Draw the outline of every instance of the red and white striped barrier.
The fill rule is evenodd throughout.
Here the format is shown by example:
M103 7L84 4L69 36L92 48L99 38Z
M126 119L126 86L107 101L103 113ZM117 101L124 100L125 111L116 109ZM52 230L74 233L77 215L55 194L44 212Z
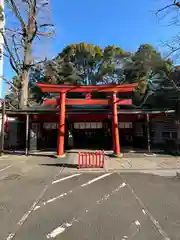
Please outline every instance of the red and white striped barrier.
M78 155L78 168L103 168L104 166L104 162L105 156L104 151L96 151L94 152L79 152Z

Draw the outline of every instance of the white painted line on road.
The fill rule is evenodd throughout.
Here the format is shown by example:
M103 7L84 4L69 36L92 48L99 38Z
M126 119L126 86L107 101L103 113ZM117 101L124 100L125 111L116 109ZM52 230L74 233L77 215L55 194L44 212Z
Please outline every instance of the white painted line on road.
M67 223L67 222L63 224L63 227L62 225L53 230L51 233L47 234L47 239L54 238L55 238L66 230L66 228L73 226L72 225L72 223ZM76 220L77 219L73 219L74 223Z
M97 205L102 203L104 201L108 200L110 197L121 189L125 187L126 185L126 183L124 182L121 184L110 193L109 194L105 194L102 198L97 201L93 205L90 209L85 209L85 211L78 217L80 218L73 218L69 223L67 222L64 223L60 226L54 229L51 233L47 234L47 239L54 238L61 234L62 233L68 228L72 226L74 223L78 223L80 221L81 217L88 213L89 211L93 209L93 207L97 206ZM53 235L56 234L55 236Z
M14 236L15 238L17 232L20 228L25 222L33 211L37 205L40 200L51 185L51 182L47 184L40 193L39 195L29 209L23 216L19 221L17 224L17 226L14 232L10 233L6 239L6 240L10 240L14 239ZM58 175L55 175L53 179L56 179L54 178ZM61 173L61 170L60 171Z
M128 238L129 237L125 236L120 240L127 240Z
M91 180L86 183L82 184L81 187L84 187L89 185L95 182L108 176L112 174L113 173L107 173Z
M45 203L50 203L58 199L67 195L67 193L62 193L62 194L56 197L50 199Z
M0 172L2 172L6 170L12 166L12 165L13 164L9 165L1 169L0 168Z
M20 228L21 227L27 219L31 213L34 209L38 201L39 200L35 201L26 214L23 215L23 216L17 224ZM10 240L14 239L14 238L16 234L16 232L10 234L9 235L6 239L6 240ZM44 190L42 193L43 193L46 191Z
M10 240L14 238L15 234L16 233L11 233L7 238L6 240Z
M62 225L53 230L51 233L47 234L47 239L54 238L55 238L59 235L63 233L66 229L66 228L71 227L74 222L78 222L77 221L75 218L70 222L72 223L65 223Z
M17 160L16 162L15 160L15 163L9 165L1 169L0 168L0 172L2 172L8 169L13 166L15 166L20 163L24 163L28 160L22 160L24 161L20 160L22 161ZM18 157L22 157L24 156L20 156Z
M74 190L76 190L82 187L84 187L91 184L92 183L93 183L114 173L107 173L109 174L100 175L102 176L93 179L79 186L74 188L75 189L72 189L67 192L62 193L59 195L48 200L43 202L41 205L37 205L34 209L34 211L37 210L46 205L49 203L51 203L70 194L74 192Z
M24 215L17 224L21 226L26 220L35 207L37 203L36 201L35 201L27 213L25 214Z
M82 174L74 174L69 176L56 180L51 183L54 184L64 181L68 179L70 179L77 176L80 176Z
M36 210L40 208L40 206L38 205L33 209Z
M122 240L124 240L128 239L128 236L123 236Z
M146 214L146 212L143 208L142 211L145 216Z
M59 199L73 192L73 190L68 191L67 193L63 193L55 197L43 202L42 205L37 205L34 209L34 211L41 208L42 207L48 204L49 203L51 203L57 200L58 199Z
M130 229L134 229L131 227L134 225L136 225L136 229L134 230L133 231L130 236L125 236L120 240L134 239L135 235L140 231L141 225L139 221L137 219L135 222L134 220L130 227Z
M135 224L138 226L140 226L140 222L137 220L136 219Z
M47 235L47 239L54 238L66 230L65 229L64 227L59 227L55 229L51 232L51 233Z
M126 182L126 184L131 192L132 192L132 194L135 198L142 208L142 212L147 215L153 224L159 232L164 239L165 240L171 240L171 239L161 226L160 224L147 209L141 200L136 194L132 187L131 187L129 183Z

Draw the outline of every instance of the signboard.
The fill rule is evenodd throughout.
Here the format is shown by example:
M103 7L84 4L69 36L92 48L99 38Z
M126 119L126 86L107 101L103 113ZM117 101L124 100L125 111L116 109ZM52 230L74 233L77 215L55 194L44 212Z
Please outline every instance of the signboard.
M98 122L96 127L99 129L100 129L104 126L102 126L102 122Z
M98 123L94 122L91 122L91 129L96 129L96 124Z
M124 128L129 129L129 128L133 128L132 123L133 122L119 122L119 128L122 128L120 129Z
M91 123L90 122L86 122L85 125L86 130L87 129L91 129Z
M103 127L103 126L102 122L75 122L74 124L74 128L77 129L102 129Z
M58 127L58 123L54 123L48 122L50 123L44 123L43 126L45 129L57 129Z
M175 124L177 125L180 125L180 120L175 120Z
M80 124L80 129L85 129L85 124L86 123L82 122Z
M75 124L74 122L74 127L75 129L79 129L80 127L80 123L76 122Z

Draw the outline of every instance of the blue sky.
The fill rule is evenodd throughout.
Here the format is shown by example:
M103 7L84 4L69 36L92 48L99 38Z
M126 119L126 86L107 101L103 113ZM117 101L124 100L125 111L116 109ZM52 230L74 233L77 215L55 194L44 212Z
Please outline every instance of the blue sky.
M178 33L178 28L173 26L169 27L167 25L169 20L166 19L159 21L157 17L154 15L154 11L165 4L167 2L168 4L170 0L130 0L132 1L124 0L51 0L52 6L51 18L56 27L56 33L49 47L43 49L47 49L45 54L49 57L53 57L62 50L62 48L71 43L85 42L97 44L103 47L107 45L115 44L128 51L135 51L141 43L146 43L151 44L164 52L161 41L169 40L170 38ZM13 75L13 73L7 61L5 61L4 72L5 76L9 78ZM8 88L3 84L4 92Z

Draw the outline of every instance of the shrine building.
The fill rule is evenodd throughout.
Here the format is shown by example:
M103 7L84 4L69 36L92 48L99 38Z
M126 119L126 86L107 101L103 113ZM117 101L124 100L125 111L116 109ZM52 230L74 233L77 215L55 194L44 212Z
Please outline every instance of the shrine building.
M102 149L113 150L115 156L121 155L121 149L125 146L130 146L133 148L148 148L152 145L162 144L165 138L169 138L178 139L178 135L177 126L172 119L174 113L174 109L158 110L143 110L134 106L132 100L132 94L137 84L105 85L77 85L61 85L36 83L43 93L50 93L55 95L56 97L44 100L43 104L26 110L17 110L19 111L6 110L7 117L13 117L17 119L16 127L8 130L15 145L11 144L12 141L7 140L9 149L26 148L26 151L37 150L53 149L57 151L57 156L62 157L65 153L65 149L93 149L98 150ZM168 125L170 129L163 127L157 128L161 124L163 126Z

